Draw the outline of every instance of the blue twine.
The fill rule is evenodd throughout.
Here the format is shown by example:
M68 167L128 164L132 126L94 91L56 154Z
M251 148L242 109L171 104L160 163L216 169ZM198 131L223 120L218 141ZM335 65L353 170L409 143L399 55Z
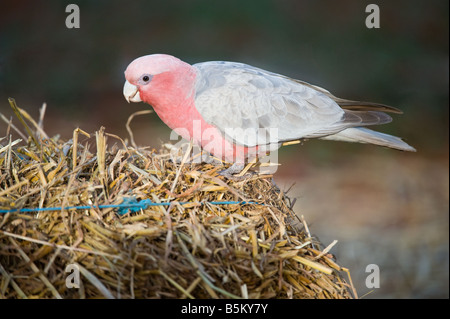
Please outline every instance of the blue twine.
M119 215L123 215L130 211L132 213L140 211L141 209L145 209L151 206L170 206L173 202L156 203L151 201L150 199L145 199L138 202L136 198L132 197L125 197L122 203L118 204L98 205L99 206L91 205L79 206L55 207L33 208L0 209L0 213L24 213L35 212L58 211L62 209L66 210L75 209L79 210L83 209L100 208L98 209L107 208L118 208L117 212ZM237 201L213 201L209 202L179 202L180 205L193 204L198 204L202 205L207 204L218 205L241 204L239 205L252 204L260 204L255 202Z

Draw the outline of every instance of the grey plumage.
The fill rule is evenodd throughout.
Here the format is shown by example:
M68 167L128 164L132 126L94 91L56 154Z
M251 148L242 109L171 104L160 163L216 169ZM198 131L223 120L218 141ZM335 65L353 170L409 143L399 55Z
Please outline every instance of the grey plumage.
M218 61L216 62L206 62L193 65L197 72L195 91L195 106L205 121L217 127L227 138L235 143L249 147L271 143L278 143L309 138L318 138L374 144L407 151L416 151L399 138L360 127L389 123L393 119L384 112L401 113L398 109L385 105L374 103L348 100L335 97L329 91L305 82L240 63Z

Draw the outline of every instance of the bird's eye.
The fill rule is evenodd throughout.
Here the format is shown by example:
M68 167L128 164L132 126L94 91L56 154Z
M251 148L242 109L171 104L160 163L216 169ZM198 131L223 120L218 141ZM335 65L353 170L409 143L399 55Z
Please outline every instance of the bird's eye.
M149 74L145 74L143 75L142 75L138 82L139 84L144 85L148 84L152 79L153 76Z

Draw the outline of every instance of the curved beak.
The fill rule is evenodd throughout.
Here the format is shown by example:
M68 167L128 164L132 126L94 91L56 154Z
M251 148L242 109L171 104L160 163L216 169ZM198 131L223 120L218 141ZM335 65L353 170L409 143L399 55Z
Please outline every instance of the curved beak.
M123 92L123 94L128 103L133 102L142 102L139 91L138 87L126 81L124 85Z

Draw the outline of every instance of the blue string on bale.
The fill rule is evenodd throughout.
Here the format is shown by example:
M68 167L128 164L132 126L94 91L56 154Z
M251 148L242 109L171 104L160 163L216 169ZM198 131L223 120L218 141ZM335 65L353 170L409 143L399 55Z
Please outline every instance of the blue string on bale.
M157 203L153 202L149 199L146 199L138 201L135 197L124 197L122 203L120 204L92 205L69 206L63 207L54 207L32 208L22 208L4 209L0 209L0 213L19 213L42 212L54 211L69 210L73 209L78 210L88 209L95 208L101 209L108 208L118 208L117 212L119 215L123 215L129 212L134 213L144 210L151 206L169 206L175 202L173 201L169 202ZM238 204L242 205L249 204L260 204L256 202L236 201L211 201L207 202L176 202L181 205L194 204L202 205L206 204L217 205L233 205Z

